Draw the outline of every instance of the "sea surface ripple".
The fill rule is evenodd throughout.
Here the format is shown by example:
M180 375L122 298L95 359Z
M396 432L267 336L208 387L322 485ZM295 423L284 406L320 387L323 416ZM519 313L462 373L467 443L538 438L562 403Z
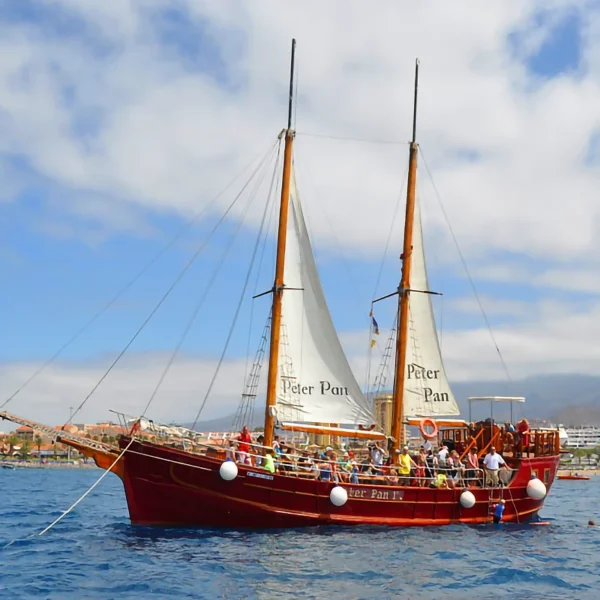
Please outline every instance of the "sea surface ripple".
M163 598L287 599L484 598L542 598L579 599L600 597L600 528L586 525L590 518L600 523L600 476L587 482L569 481L556 482L541 514L552 522L549 526L494 525L396 529L379 527L323 528L266 532L138 528L130 526L121 481L111 475L69 515L42 538L36 535L67 508L100 476L100 470L0 469L0 598L94 599Z

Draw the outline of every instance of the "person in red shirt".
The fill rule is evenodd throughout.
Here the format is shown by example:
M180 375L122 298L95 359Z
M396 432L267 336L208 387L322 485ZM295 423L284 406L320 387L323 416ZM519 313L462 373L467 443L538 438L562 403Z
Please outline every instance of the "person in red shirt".
M519 422L517 426L517 430L520 435L519 445L523 456L528 457L529 453L530 433L530 429L528 421L525 417Z
M238 446L238 450L239 462L243 464L251 465L252 463L250 455L250 446L252 443L252 439L247 426L244 426L241 433L237 438L239 442Z

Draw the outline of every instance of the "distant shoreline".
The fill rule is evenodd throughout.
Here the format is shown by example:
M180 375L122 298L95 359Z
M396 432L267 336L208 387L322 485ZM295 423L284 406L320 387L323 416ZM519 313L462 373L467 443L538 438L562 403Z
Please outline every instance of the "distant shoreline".
M23 468L28 469L85 469L98 468L93 461L85 463L80 461L78 464L68 463L51 463L29 462L5 461L0 461L0 468L7 466L17 469Z

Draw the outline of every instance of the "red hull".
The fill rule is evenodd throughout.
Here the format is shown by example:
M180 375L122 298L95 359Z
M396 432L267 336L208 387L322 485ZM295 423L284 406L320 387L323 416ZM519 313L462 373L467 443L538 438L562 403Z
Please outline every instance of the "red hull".
M590 479L590 477L586 476L563 475L562 475L559 475L558 478L560 480L586 480L586 481Z
M534 517L542 506L544 501L530 499L525 489L533 470L550 488L558 468L559 456L542 457L522 460L520 468L508 488L470 488L476 499L475 507L466 510L459 504L461 489L432 489L428 488L342 484L348 494L348 500L343 507L335 507L328 498L333 483L269 474L262 469L239 466L239 475L232 481L224 481L219 474L220 461L151 444L134 441L125 456L123 480L132 524L150 526L261 528L280 528L334 524L343 525L363 524L401 526L447 525L454 523L486 523L491 521L491 504L503 497L506 503L503 521L524 522ZM123 437L120 442L122 449L131 441Z

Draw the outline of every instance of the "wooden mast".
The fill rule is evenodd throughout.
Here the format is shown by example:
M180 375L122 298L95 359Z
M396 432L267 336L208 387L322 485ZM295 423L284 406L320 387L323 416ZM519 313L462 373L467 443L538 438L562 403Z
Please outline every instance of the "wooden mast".
M415 66L415 77L412 140L410 145L406 208L402 259L402 270L401 281L398 291L398 328L396 346L396 356L393 398L392 436L393 440L392 447L393 454L392 459L393 463L398 463L398 455L395 451L404 445L404 389L405 383L409 309L410 279L415 202L416 178L418 147L416 140L416 124L419 62L417 58Z
M266 402L264 433L264 446L271 447L273 442L275 409L277 394L277 377L278 373L282 302L284 287L284 272L291 176L293 137L295 133L292 129L293 89L296 39L292 39L287 129L285 131L285 143L279 221L275 277L274 281L270 333L270 347Z

